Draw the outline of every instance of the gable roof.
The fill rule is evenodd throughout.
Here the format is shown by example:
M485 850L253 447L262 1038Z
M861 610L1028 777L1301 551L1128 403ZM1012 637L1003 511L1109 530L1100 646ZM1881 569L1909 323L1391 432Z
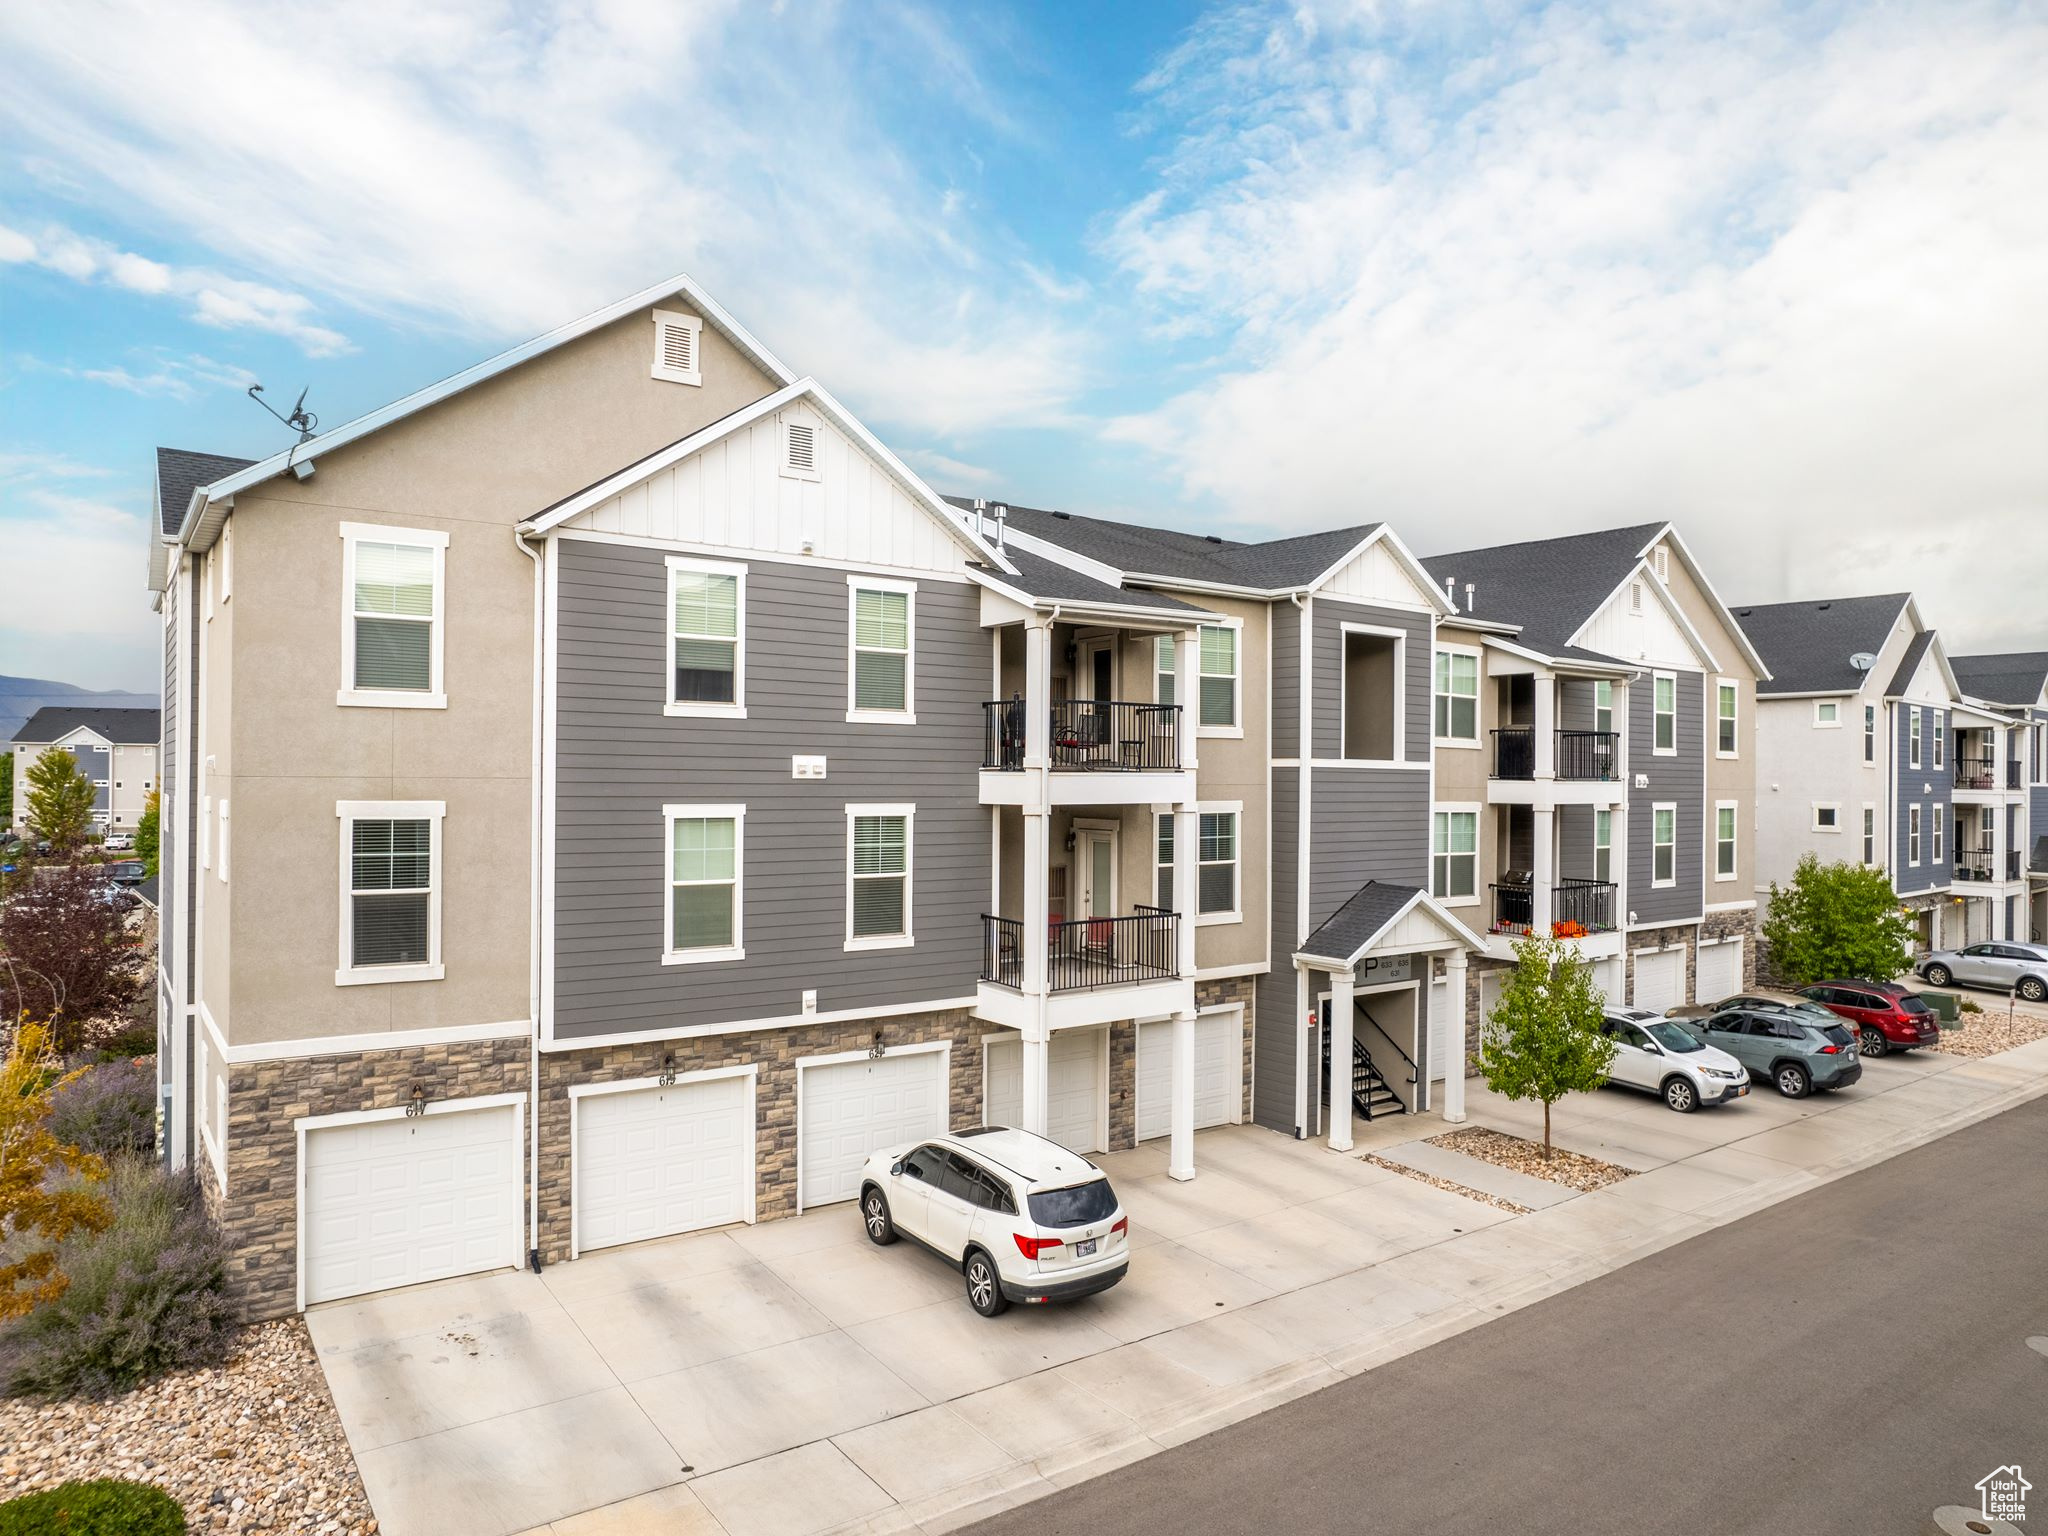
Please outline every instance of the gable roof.
M25 744L45 744L59 741L81 727L91 730L110 743L120 745L157 745L161 738L161 710L145 708L98 708L89 706L53 705L38 709L15 733L12 741Z
M1667 524L1651 523L1424 557L1422 563L1438 586L1452 581L1461 615L1482 621L1516 626L1521 641L1553 655L1566 651L1581 628L1620 587ZM1469 606L1464 592L1468 583L1474 588Z
M2048 687L2048 651L1949 657L1950 666L1962 691L1972 697L2015 708L2033 708L2039 703L2044 687Z
M1759 688L1760 697L1859 692L1867 676L1848 664L1852 654L1879 655L1895 624L1911 603L1910 593L1738 606L1734 615L1763 657L1772 675L1770 683Z
M1483 949L1483 941L1420 887L1374 880L1366 882L1301 944L1296 952L1299 958L1334 963L1340 966L1353 965L1386 930L1417 905L1426 908L1451 937L1473 950Z
M1898 697L1904 694L1935 641L1935 631L1923 630L1916 633L1906 650L1886 690L1886 697Z
M1157 591L1113 585L1060 562L1009 543L1002 553L1015 572L1003 572L991 566L976 566L970 572L986 584L1030 600L1058 604L1072 604L1095 608L1117 608L1182 617L1189 621L1219 616Z
M161 534L169 539L176 536L195 491L248 467L256 461L242 458L195 451L159 447L156 451L156 474L158 505Z

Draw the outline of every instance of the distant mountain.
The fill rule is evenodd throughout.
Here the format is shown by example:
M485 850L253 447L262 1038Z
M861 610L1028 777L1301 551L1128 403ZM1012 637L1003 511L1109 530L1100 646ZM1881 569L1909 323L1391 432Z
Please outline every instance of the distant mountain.
M0 675L0 751L8 750L15 732L39 709L50 705L69 704L111 708L159 708L159 695L116 691L95 691L62 682Z

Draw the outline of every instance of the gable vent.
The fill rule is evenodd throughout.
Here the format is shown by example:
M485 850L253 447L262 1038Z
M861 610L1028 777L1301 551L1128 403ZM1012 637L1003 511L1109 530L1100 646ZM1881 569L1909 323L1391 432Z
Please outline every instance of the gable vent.
M817 455L816 428L811 424L796 422L785 423L785 469L792 474L814 478L817 473Z
M653 317L657 330L657 348L651 372L654 378L693 385L701 385L700 348L701 321L693 316L656 310Z

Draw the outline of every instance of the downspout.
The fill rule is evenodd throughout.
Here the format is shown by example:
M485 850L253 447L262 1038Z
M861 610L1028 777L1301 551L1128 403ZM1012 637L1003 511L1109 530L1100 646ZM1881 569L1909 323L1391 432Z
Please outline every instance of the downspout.
M530 774L529 975L528 1229L528 1267L537 1274L541 1269L538 1227L538 1191L540 1131L539 1069L540 1065L540 991L542 799L542 750L545 646L545 595L543 555L514 528L512 534L516 548L534 563L534 587Z
M1306 589L1289 593L1289 600L1299 613L1296 654L1293 659L1297 680L1297 712L1295 748L1297 763L1295 931L1288 952L1298 952L1306 938L1307 894L1309 886L1310 802L1309 680L1302 676L1303 651L1313 648ZM1296 1079L1296 1140L1306 1140L1310 1135L1316 1108L1308 1086L1319 1065L1297 989L1296 1014L1290 1027L1299 1043ZM1269 885L1272 850L1268 841Z

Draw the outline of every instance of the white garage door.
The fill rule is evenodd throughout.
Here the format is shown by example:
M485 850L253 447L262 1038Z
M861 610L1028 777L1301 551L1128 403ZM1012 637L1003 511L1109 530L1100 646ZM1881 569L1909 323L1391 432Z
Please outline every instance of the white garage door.
M1195 1025L1194 1122L1197 1129L1230 1123L1242 1090L1242 1031L1240 1014L1235 1009L1198 1016ZM1141 1141L1171 1134L1172 1020L1140 1024L1138 1037L1136 1134Z
M1743 958L1743 940L1737 938L1711 944L1702 944L1698 951L1696 978L1697 1000L1702 1003L1717 1003L1742 991Z
M1663 1012L1684 1004L1685 952L1681 949L1653 952L1637 951L1634 957L1634 1006Z
M515 1109L511 1105L472 1110L453 1110L309 1130L305 1137L302 1204L305 1249L302 1260L306 1304L518 1264L520 1248L521 1163Z
M940 1134L948 1129L947 1057L940 1051L923 1051L801 1068L799 1075L799 1203L805 1209L857 1197L861 1167L872 1152L899 1143Z
M1613 957L1592 962L1591 968L1594 985L1608 1003L1618 1005L1623 1001L1622 970L1623 960Z
M1103 1030L1089 1029L1054 1033L1048 1049L1047 1137L1072 1151L1086 1153L1101 1150L1106 1099L1102 1068ZM986 1066L984 1123L1015 1127L1022 1126L1021 1042L1014 1036L989 1042L985 1053Z
M579 1252L746 1220L755 1171L749 1081L741 1075L673 1085L579 1096L576 1104L575 1195L576 1240Z

